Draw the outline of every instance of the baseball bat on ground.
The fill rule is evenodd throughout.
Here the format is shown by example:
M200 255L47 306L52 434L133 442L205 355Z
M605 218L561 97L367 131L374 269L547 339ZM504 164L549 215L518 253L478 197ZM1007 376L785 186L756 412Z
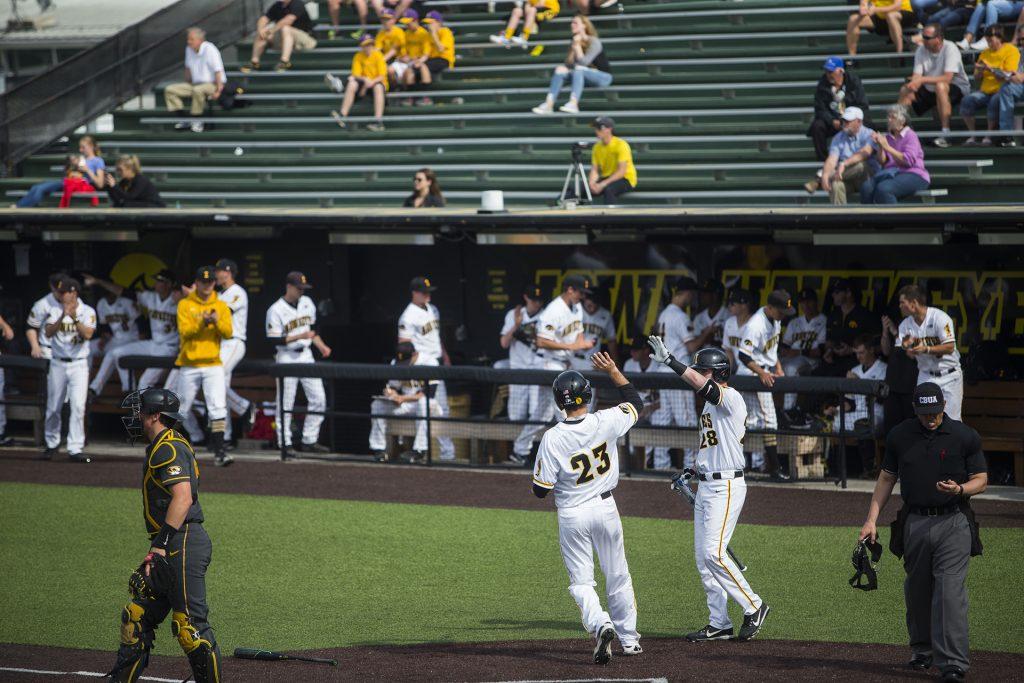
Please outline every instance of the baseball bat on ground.
M696 495L693 491L688 482L692 475L687 473L679 474L672 478L671 489L684 497L692 507L695 506L695 501ZM726 552L742 572L746 571L747 567L733 550L727 545Z
M338 666L337 661L334 659L292 655L269 650L248 648L235 648L233 656L237 658L267 661L276 661L295 660L327 664L331 666Z

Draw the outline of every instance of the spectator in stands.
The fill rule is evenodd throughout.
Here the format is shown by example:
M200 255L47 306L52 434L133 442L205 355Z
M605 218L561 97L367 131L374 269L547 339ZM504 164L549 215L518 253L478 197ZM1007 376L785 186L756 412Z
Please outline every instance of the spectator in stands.
M915 53L913 73L900 92L899 104L912 107L915 114L921 116L932 109L936 109L943 133L949 133L952 110L969 92L970 88L960 52L952 42L944 39L942 25L930 23L921 30L922 44ZM944 136L934 139L934 145L941 148L949 147L950 143Z
M930 186L930 176L924 165L924 153L917 135L907 124L907 110L901 105L890 106L888 113L888 134L873 133L872 139L875 145L876 157L883 169L862 183L860 190L862 204L897 204L898 200L924 190Z
M65 187L64 181L69 173L88 181L93 188L103 188L105 181L105 163L101 156L100 148L94 137L90 135L86 135L79 139L79 155L72 155L67 158L69 166L73 157L76 161L74 170L66 166L64 179L51 181L46 181L32 186L27 192L12 208L30 208L38 206L47 196L54 193L63 192Z
M366 0L327 0L328 11L332 27L336 27L340 25L340 9L342 4L350 5L354 5L360 26L357 30L352 32L350 35L353 39L359 39L363 34L367 32L368 20L368 8ZM328 39L333 40L335 36L335 32L333 28L328 31Z
M402 207L411 208L441 208L445 207L445 201L435 173L431 168L421 168L414 174L414 189L404 202Z
M528 47L530 37L539 30L538 23L549 21L557 17L560 11L560 5L558 0L527 0L525 7L520 3L514 4L504 32L489 36L490 42L509 47L516 45L524 49ZM521 20L524 20L521 34L517 37L515 34Z
M586 16L578 15L571 22L572 38L566 62L555 69L550 82L549 93L544 102L531 110L537 114L552 114L558 94L566 78L571 74L571 95L569 101L558 109L563 112L573 114L579 113L579 103L585 86L607 88L613 81L610 64L604 52L603 47L593 23Z
M143 174L139 158L134 155L122 155L115 164L120 177L119 181L113 174L108 174L106 178L107 185L106 189L112 205L118 208L164 208L165 204L154 184Z
M987 30L998 25L999 22L1017 18L1024 12L1024 1L1002 0L979 1L970 18L963 39L955 45L963 51L971 50L984 51L989 47L987 39ZM973 40L979 34L986 36L976 41Z
M845 68L844 60L837 56L830 56L823 65L824 72L817 85L814 101L814 118L807 133L812 138L817 159L822 162L828 157L828 142L842 127L842 115L846 108L853 106L860 108L867 119L869 108L868 101L859 77Z
M405 46L400 58L393 63L393 69L400 80L399 82L407 89L412 87L416 80L416 70L423 65L429 57L432 40L428 31L420 25L419 14L416 10L409 9L398 22L405 28ZM410 97L401 101L401 106L413 106L414 100Z
M69 208L72 196L76 194L90 194L92 207L98 206L98 199L95 195L95 189L89 181L85 179L84 172L86 168L84 158L78 155L72 155L67 158L65 166L65 175L61 183L61 197L59 201L59 208Z
M999 123L1000 102L998 96L1000 91L1019 70L1021 59L1021 53L1014 44L1005 41L1003 30L999 25L992 25L986 30L987 48L979 55L974 68L974 79L980 81L978 90L970 93L961 102L960 113L968 130L975 132L975 112L983 107L987 109L987 122L989 131L997 130ZM963 142L965 146L979 144L973 135ZM985 135L980 144L991 145L993 140Z
M821 188L828 192L832 203L838 205L846 204L848 190L859 188L864 181L872 176L877 166L873 159L874 145L872 138L874 131L863 124L863 112L857 107L847 107L841 116L843 127L833 138L829 146L829 153L820 172L820 177L805 184L805 189L810 193L816 191L820 182Z
M573 3L578 13L583 15L587 15L591 13L596 13L602 10L618 5L621 0L573 0Z
M220 52L216 46L205 40L205 31L198 27L190 27L187 32L185 56L185 81L166 86L164 93L166 108L170 114L181 114L184 109L183 98L191 98L190 112L193 117L199 117L205 113L208 99L217 100L222 93L225 83L225 71ZM195 133L203 132L204 124L200 121L179 121L173 128L180 131L190 128Z
M916 21L910 0L860 0L859 11L850 15L846 29L846 42L849 54L855 57L861 29L870 29L880 36L888 36L898 53L903 51L903 27L915 25Z
M438 11L432 11L427 13L423 23L427 30L429 38L428 52L425 57L414 61L406 77L410 84L417 79L423 86L428 86L444 71L454 67L455 61L455 45L453 33L449 28L443 25L443 17ZM433 105L431 97L423 96L416 103L422 105Z
M386 93L389 86L387 65L381 52L376 47L374 37L368 33L364 33L360 41L360 47L353 57L351 69L340 110L330 112L340 128L345 128L348 115L355 100L372 93L374 108L374 122L367 124L367 130L377 132L384 130L383 117ZM332 83L332 89L339 90L340 79L330 74L326 74L325 78Z
M595 201L600 198L605 204L614 204L618 197L635 189L637 182L637 173L634 165L630 145L624 140L614 135L614 122L610 117L599 116L591 123L598 141L594 146L592 152L591 167L588 180L591 192Z
M918 4L912 0L920 22L935 23L946 29L963 25L967 23L973 12L976 4L975 0L921 0L930 3L927 7L938 7L927 19L918 8ZM918 34L912 38L912 42L919 46L923 44L922 36Z
M274 69L279 72L287 71L292 68L291 57L293 51L309 51L316 47L317 42L313 35L313 23L306 11L305 4L300 0L276 0L257 21L257 33L254 41L249 65L239 68L243 73L260 70L260 59L268 45L272 45L281 52L280 60Z
M382 54L388 66L388 78L389 84L397 84L401 81L399 75L395 70L394 65L402 53L405 47L405 31L397 26L396 15L392 9L386 7L381 9L380 18L382 26L375 39L375 45Z
M1017 71L1009 76L1008 80L1001 87L997 96L999 129L1003 131L1015 131L1014 110L1016 103L1020 101L1024 95L1024 57L1019 62ZM1000 143L1003 147L1016 147L1016 142L1012 136L1005 136ZM1019 48L1024 46L1024 33L1019 28L1014 38ZM1019 21L1024 23L1024 9Z

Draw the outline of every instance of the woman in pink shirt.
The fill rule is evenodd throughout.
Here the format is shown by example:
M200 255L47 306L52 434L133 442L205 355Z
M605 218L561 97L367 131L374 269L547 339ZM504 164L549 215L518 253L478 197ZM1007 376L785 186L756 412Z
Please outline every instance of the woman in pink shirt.
M898 200L929 188L931 178L924 166L924 153L918 136L907 124L907 109L901 105L894 105L888 109L888 134L872 133L872 139L875 145L877 158L883 168L860 186L861 204L897 204Z

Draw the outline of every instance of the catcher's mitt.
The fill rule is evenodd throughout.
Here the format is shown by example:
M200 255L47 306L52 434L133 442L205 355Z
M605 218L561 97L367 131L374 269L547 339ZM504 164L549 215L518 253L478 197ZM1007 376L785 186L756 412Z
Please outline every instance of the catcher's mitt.
M877 589L877 580L876 569L883 551L881 544L877 542L872 542L867 539L863 539L857 543L852 555L852 563L856 571L855 575L849 580L849 584L853 587L860 590L869 591ZM862 578L866 578L866 582L862 582Z
M142 601L151 601L159 599L169 594L173 588L174 576L170 563L165 556L155 553L150 553L139 567L133 571L129 579L129 592L134 599ZM148 577L145 570L148 565L149 571Z

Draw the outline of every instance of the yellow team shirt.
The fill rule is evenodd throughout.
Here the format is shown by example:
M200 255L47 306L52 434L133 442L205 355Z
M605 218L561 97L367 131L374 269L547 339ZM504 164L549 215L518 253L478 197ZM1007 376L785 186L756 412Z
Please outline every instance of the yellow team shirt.
M560 13L560 5L558 0L528 0L529 4L537 8L539 12L545 12L550 13L549 17L552 18Z
M443 58L448 62L449 68L453 68L455 63L455 46L453 33L448 27L440 27L437 32L437 39L441 43L442 49L438 50L432 38L430 42L430 50L429 54L430 58Z
M870 4L874 7L884 7L892 4L892 0L870 0ZM900 11L905 12L912 12L913 10L911 3L911 0L902 0L900 7Z
M429 54L432 41L428 31L422 27L418 27L413 31L406 31L403 55L410 59L417 59Z
M630 145L623 139L613 136L607 145L598 141L592 151L592 164L597 167L601 178L605 178L613 174L617 169L620 162L627 162L625 178L633 188L637 183L637 173L633 162Z
M998 69L1012 73L1017 71L1021 55L1017 47L1008 42L1004 42L998 50L988 49L982 52L979 59L992 68ZM996 76L988 71L984 71L981 82L980 89L983 93L991 95L999 91L1004 81L999 80Z
M180 340L180 349L176 362L176 366L201 367L221 365L220 352L220 340L233 337L231 310L214 292L209 299L201 300L195 290L177 304L177 323ZM211 309L217 313L217 321L212 325L205 324L203 314Z
M382 52L375 48L368 56L360 49L353 57L351 69L351 75L368 79L374 79L380 77L386 90L390 89L387 74L387 64L384 59Z
M406 40L405 31L397 25L388 30L382 30L378 32L375 41L376 48L385 54L394 48L396 56L400 55L405 47Z

